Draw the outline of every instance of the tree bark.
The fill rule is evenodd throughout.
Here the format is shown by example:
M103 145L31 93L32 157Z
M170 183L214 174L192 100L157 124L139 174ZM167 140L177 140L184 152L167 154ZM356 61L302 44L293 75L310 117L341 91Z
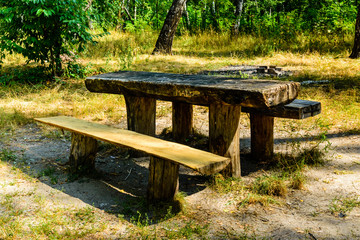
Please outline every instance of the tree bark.
M236 0L232 2L234 4L236 8L235 13L236 19L232 29L232 35L235 36L239 34L240 25L241 19L243 8L244 0Z
M82 135L83 134L72 133L71 143L70 158L69 156L70 171L74 173L89 173L93 171L95 167L95 159L97 151L97 140L93 138Z
M176 30L181 18L186 0L174 0L165 20L164 24L158 38L154 49L152 54L162 53L165 54L171 54L172 50L172 45Z
M358 10L357 17L355 27L355 33L354 44L351 55L348 57L355 59L360 57L360 5L358 6Z
M185 142L188 137L193 133L193 106L190 104L178 102L173 102L172 107L173 105L172 112L172 118L173 134L173 138L178 142Z
M230 164L221 172L224 176L229 177L241 177L240 154L240 122L241 106L237 105L226 105L219 103L214 103L209 106L209 144L210 152L217 154L221 156L229 157L231 160Z
M274 136L273 132L274 126L274 117L270 116L266 116L261 114L255 113L250 113L251 137L251 150L252 158L257 162L264 162L271 160L274 150Z

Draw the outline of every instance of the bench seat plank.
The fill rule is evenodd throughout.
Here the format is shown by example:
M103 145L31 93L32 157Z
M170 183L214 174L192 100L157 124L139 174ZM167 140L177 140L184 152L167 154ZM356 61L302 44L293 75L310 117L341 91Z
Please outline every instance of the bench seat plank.
M229 163L231 159L220 156L204 151L196 149L180 144L137 133L132 131L114 128L109 126L90 122L70 117L62 116L56 116L58 117L36 118L34 120L73 132L78 133L103 141L132 148L146 153L150 155L171 161L193 169L203 174L213 174L225 168Z
M317 115L321 113L321 104L320 102L304 100L296 99L295 100L288 104L280 106L278 106L266 109L254 109L256 108L243 107L242 110L243 112L252 113L256 113L268 116L283 118L296 119L303 119Z

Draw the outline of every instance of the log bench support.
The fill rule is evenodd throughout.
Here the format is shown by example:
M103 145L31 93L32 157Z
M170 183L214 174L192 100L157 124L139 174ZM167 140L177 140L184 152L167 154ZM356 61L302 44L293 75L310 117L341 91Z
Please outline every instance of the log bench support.
M73 171L80 169L93 169L97 146L96 140L105 141L114 144L131 148L145 153L151 156L149 171L149 179L147 195L149 200L173 200L179 185L179 164L193 169L203 174L209 175L221 171L230 163L230 159L207 152L189 147L181 144L167 141L132 131L114 128L109 126L90 122L69 117L59 116L60 117L38 118L34 120L67 130L72 132L72 143L70 157L71 166L75 167Z
M73 132L71 136L71 146L69 159L70 171L73 173L77 172L84 173L88 173L92 172L95 168L95 159L97 151L97 140L91 137L85 136L81 134L75 133Z

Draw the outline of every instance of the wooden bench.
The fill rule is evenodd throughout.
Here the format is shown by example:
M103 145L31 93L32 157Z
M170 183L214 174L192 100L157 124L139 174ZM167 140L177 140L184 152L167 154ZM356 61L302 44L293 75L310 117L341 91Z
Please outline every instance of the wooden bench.
M321 104L320 102L295 99L294 101L288 104L265 109L251 108L247 107L243 107L242 111L250 114L251 138L251 151L252 157L258 161L265 161L271 158L273 154L274 150L274 117L293 119L303 119L317 115L321 113Z
M226 167L230 162L229 158L220 156L204 151L192 148L178 143L170 142L160 139L132 131L114 128L110 126L100 124L65 116L56 116L58 117L39 118L35 118L36 121L67 130L72 132L71 147L69 160L72 171L85 170L90 170L94 168L94 162L97 149L97 140L99 140L135 149L146 153L151 156L151 161L156 161L158 164L150 164L149 170L148 197L149 200L159 199L162 200L168 200L173 198L178 189L178 163L195 170L203 174L209 175L220 171Z

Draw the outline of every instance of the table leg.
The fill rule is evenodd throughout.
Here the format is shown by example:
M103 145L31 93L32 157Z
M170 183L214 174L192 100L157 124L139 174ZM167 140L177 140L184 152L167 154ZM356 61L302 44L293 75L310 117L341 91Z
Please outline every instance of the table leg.
M95 164L95 158L97 151L97 140L93 138L87 136L81 135L83 134L72 133L71 140L71 147L69 161L70 167L72 172L89 173L95 169L94 162Z
M252 157L257 161L264 161L269 160L273 156L274 148L274 137L273 133L274 125L274 117L261 115L262 114L252 113L250 114L251 136L251 151Z
M215 104L211 104L209 108L209 143L210 151L216 154L228 157L231 159L230 164L221 172L226 176L239 177L241 176L240 155L240 122L241 106L227 105L217 103Z
M193 132L193 108L192 104L176 102L172 102L172 120L173 138L178 142L185 142L185 141Z
M125 95L125 99L127 110L127 119L128 129L136 132L152 136L156 135L155 134L155 127L156 105L156 99L143 97L138 97L129 95Z

